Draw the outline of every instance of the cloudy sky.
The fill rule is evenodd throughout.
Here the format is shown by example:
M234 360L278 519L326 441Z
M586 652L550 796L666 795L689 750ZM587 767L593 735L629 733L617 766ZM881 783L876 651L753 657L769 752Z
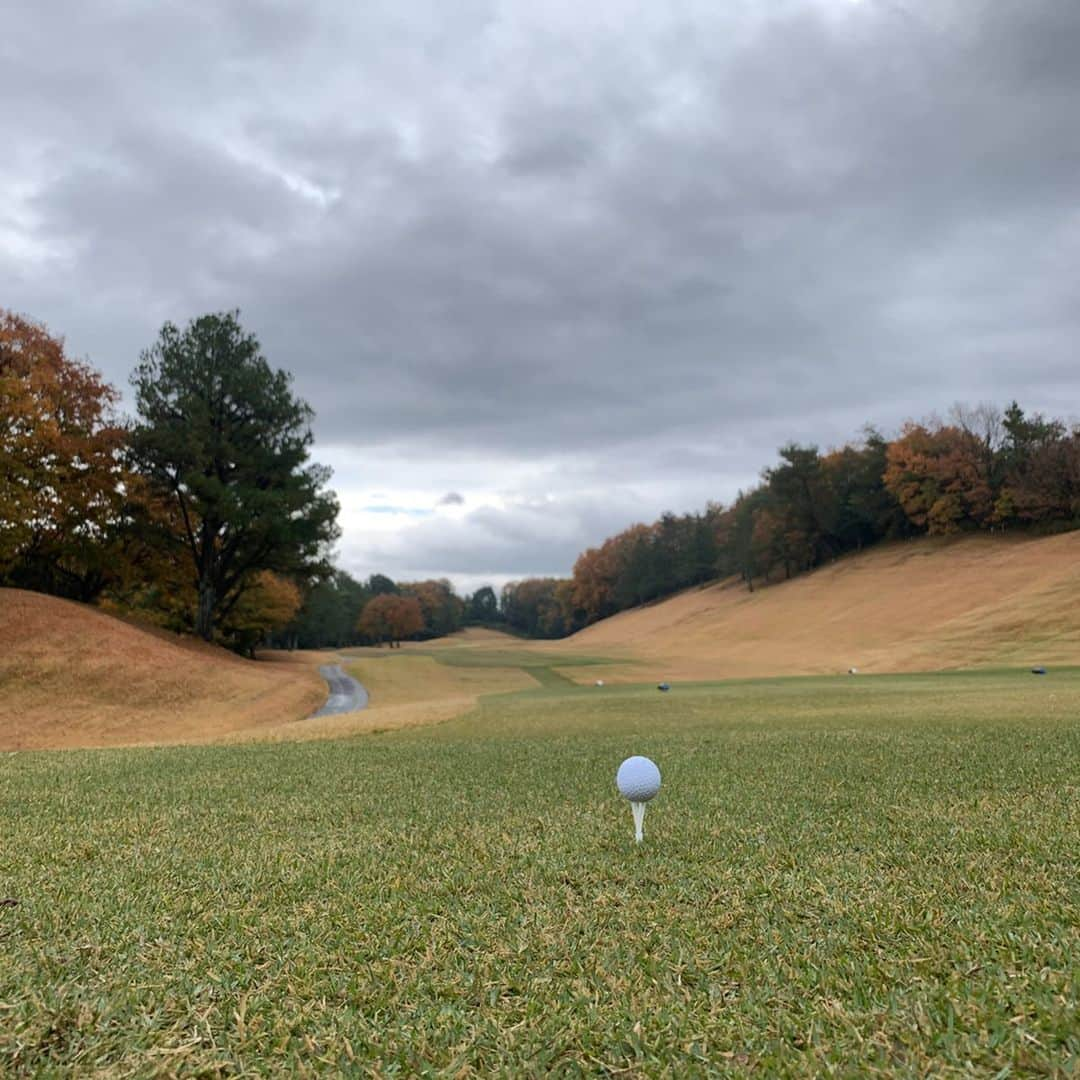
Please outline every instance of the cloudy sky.
M578 551L633 522L732 498L789 439L836 445L871 420L885 430L958 401L1009 401L1070 418L1077 413L1080 320L1080 5L1072 0L373 0L220 0L41 0L6 7L0 42L0 305L40 319L120 386L163 322L233 307L316 410L317 459L332 465L343 506L340 564L360 575L449 576L463 588L533 574L567 574Z

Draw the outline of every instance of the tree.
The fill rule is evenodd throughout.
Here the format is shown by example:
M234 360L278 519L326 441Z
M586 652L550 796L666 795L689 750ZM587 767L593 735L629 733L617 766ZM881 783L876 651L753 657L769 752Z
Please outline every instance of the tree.
M367 592L372 596L376 596L386 594L398 594L400 591L399 586L391 579L384 575L376 573L370 576L365 585Z
M86 601L95 599L116 575L123 558L122 534L128 519L127 506L135 485L123 462L125 431L111 416L117 393L90 366L66 356L62 340L29 319L0 310L0 570L9 582Z
M958 425L924 424L909 423L904 427L902 435L888 446L885 485L898 501L911 522L932 534L945 535L960 532L966 527L984 527L993 523L998 492L993 467L993 453L988 451L984 436Z
M1014 404L1015 413L1005 415L1009 434L1004 452L1007 462L1006 479L996 507L1002 521L1010 519L1039 528L1075 528L1080 521L1080 428L1069 433L1059 421L1046 421L1038 414L1027 420Z
M778 563L785 560L787 546L784 522L774 509L766 505L756 510L753 516L753 530L751 534L751 542L757 562L762 572L767 583L771 569Z
M468 617L471 622L491 624L499 619L498 599L492 587L487 585L480 587L468 600Z
M530 637L551 638L562 637L573 629L571 603L572 583L569 579L531 578L518 582L511 582L504 586L501 595L501 607L504 618L508 626Z
M261 354L258 341L239 326L238 312L207 315L194 320L182 331L166 322L155 345L144 352L132 378L139 420L131 435L135 461L154 492L174 503L183 525L182 534L164 538L183 552L197 592L195 631L206 640L212 639L215 621L231 612L251 575L263 569L304 579L330 572L321 554L336 535L337 498L324 489L330 470L308 463L312 413L308 405L293 396L287 372L272 370Z
M295 617L301 606L301 594L295 583L270 571L262 570L254 574L221 627L240 651L253 655L255 647L273 631L284 627Z
M718 543L720 550L717 566L720 575L736 574L745 582L750 592L754 591L753 578L769 569L768 556L763 554L755 541L755 532L761 540L756 518L766 509L768 494L764 488L758 488L748 492L739 492L735 504L721 515L718 524Z
M995 507L996 517L1004 525L1012 520L1040 525L1056 520L1074 518L1076 514L1074 502L1075 488L1070 479L1070 462L1075 460L1075 436L1070 437L1063 423L1057 420L1047 420L1040 414L1027 415L1014 400L1005 411L1002 421L1004 432L1000 454L1004 481Z
M598 548L588 549L576 560L573 572L573 588L570 595L574 611L581 614L582 623L589 623L654 597L661 581L658 554L651 546L657 527L636 523L607 540Z
M862 443L848 444L822 458L822 467L835 498L836 515L834 528L844 550L859 550L884 538L898 538L911 534L913 528L893 494L885 486L883 479L887 464L888 441L870 425L864 428Z
M1064 424L1057 420L1047 420L1040 414L1026 415L1017 402L1013 401L1005 411L1000 423L1004 433L1001 439L1001 453L1004 472L1009 473L1025 472L1034 455L1051 445L1066 438L1067 432Z
M771 522L761 530L770 536L772 551L767 567L777 562L783 563L786 578L798 571L806 570L837 554L840 549L839 539L835 536L839 506L816 447L790 443L779 449L781 463L764 474L770 498Z
M379 644L387 640L392 648L402 640L422 632L425 626L420 601L415 596L402 596L391 593L383 593L372 598L365 606L358 621L357 627L365 636Z
M598 548L590 548L580 554L574 564L572 576L573 585L572 598L575 609L581 612L586 622L592 622L603 618L615 612L614 587L617 574L617 566L614 558L615 546L612 538Z
M301 609L293 620L275 636L275 641L287 647L315 648L328 647L339 648L356 642L358 633L356 628L359 615L371 595L364 586L344 571L336 570L330 578L317 582L308 589Z
M706 582L716 576L716 565L719 554L719 549L717 529L722 511L718 504L710 504L704 514L694 516L688 559L689 584L698 584Z
M442 579L405 584L401 586L401 594L415 596L419 601L423 618L423 630L429 637L441 637L453 633L461 628L463 622L465 609L463 601L457 596L448 580Z
M548 625L558 629L558 636L570 635L581 629L584 624L574 606L573 599L573 579L557 579L553 593L554 604L548 619Z

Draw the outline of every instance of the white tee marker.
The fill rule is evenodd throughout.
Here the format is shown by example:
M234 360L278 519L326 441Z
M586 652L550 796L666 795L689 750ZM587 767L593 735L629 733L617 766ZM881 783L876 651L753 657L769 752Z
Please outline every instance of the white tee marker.
M660 771L654 762L644 756L634 756L624 760L617 771L616 782L620 794L631 802L635 831L635 841L640 844L643 839L643 826L646 803L658 794L661 784Z

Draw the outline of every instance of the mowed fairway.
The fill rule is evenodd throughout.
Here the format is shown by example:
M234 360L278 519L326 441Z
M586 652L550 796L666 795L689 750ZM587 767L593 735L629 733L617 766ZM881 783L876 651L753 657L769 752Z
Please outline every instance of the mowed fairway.
M249 1075L354 1072L361 1075L855 1075L1075 1075L1080 1063L1080 671L1053 671L1043 679L1023 672L801 679L677 686L666 696L649 687L575 687L564 681L485 698L466 716L433 726L337 741L28 754L0 757L0 896L16 902L0 908L0 1075ZM665 786L646 816L646 843L634 849L629 808L614 794L614 769L629 753L648 753L662 768Z

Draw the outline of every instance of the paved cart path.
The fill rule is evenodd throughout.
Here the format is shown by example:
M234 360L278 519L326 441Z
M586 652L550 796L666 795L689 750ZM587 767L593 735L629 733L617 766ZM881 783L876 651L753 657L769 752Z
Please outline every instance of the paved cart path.
M311 716L315 717L353 712L365 708L368 703L368 694L365 688L355 679L344 672L339 664L320 666L320 672L329 685L330 693L326 704Z

